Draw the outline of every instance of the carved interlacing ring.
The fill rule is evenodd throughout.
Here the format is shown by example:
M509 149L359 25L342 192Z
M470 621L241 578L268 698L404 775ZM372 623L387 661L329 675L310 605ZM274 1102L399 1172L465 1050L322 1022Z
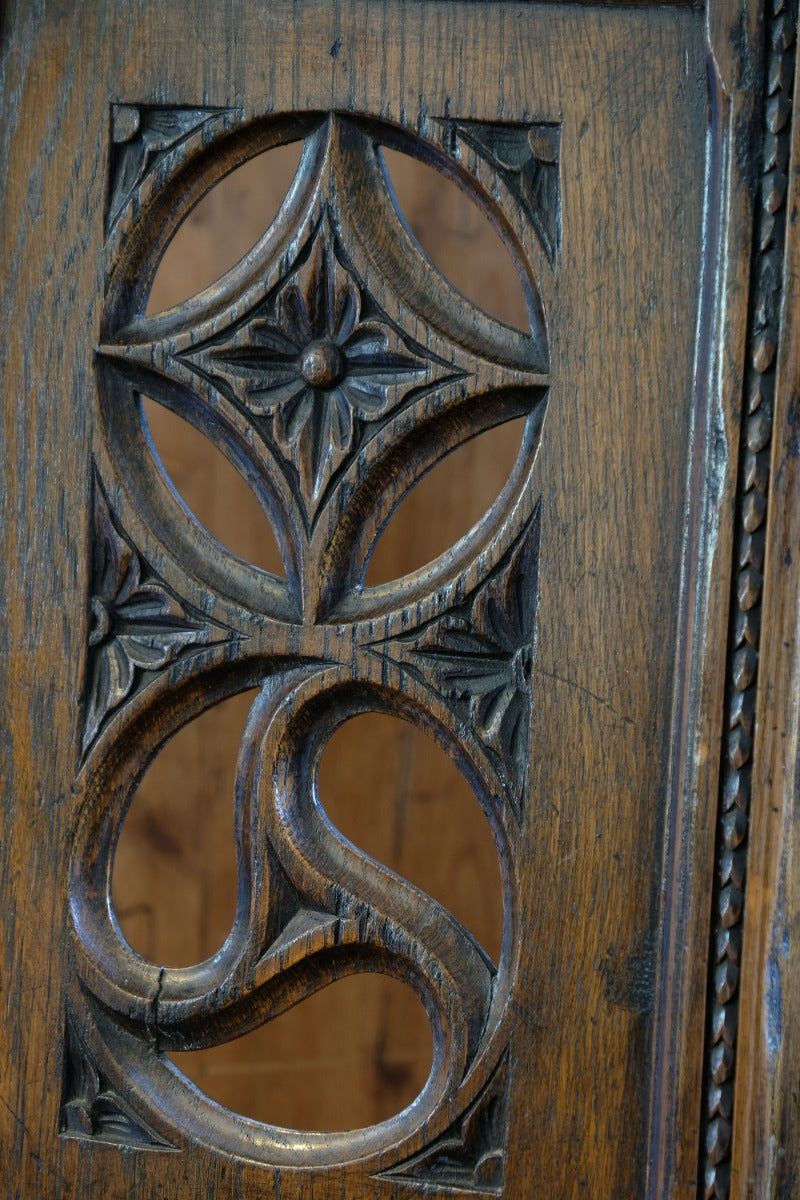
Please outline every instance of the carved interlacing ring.
M141 111L118 138L109 219L110 281L97 367L100 427L96 457L93 567L83 766L86 800L75 839L70 885L77 987L71 1003L70 1037L133 1125L160 1145L195 1138L235 1155L279 1166L363 1159L368 1170L450 1179L459 1153L479 1186L496 1187L502 1165L502 1134L474 1136L494 1122L505 1084L504 1057L518 935L514 919L519 837L527 789L539 530L532 475L546 401L549 364L542 300L531 263L546 244L531 195L532 128L510 127L492 143L486 127L440 121L440 142L366 119L314 116L246 122L238 114L204 111L169 119ZM382 1126L343 1135L296 1133L247 1120L210 1102L164 1058L164 1052L214 1045L263 1023L334 979L360 971L386 972L411 984L424 1003L434 1030L434 1062L428 1082L412 1106ZM114 847L141 773L173 731L229 694L259 685L240 753L235 796L238 902L231 934L215 956L193 967L172 970L141 958L124 942L109 899ZM497 965L444 907L348 843L328 821L317 794L317 768L326 743L343 722L365 711L387 712L420 726L445 749L471 783L491 826L501 865L506 911L502 955ZM283 209L262 241L220 284L167 314L143 316L146 295L164 245L190 205L224 173L261 149L304 137L301 167ZM433 269L397 215L377 144L419 156L466 187L504 236L528 297L531 331L514 331L478 309ZM406 492L443 456L470 436L522 414L528 416L521 454L507 486L478 525L429 567L380 588L362 583L375 539ZM141 414L141 392L179 413L208 435L252 484L275 530L287 573L281 580L226 553L183 507L158 469Z

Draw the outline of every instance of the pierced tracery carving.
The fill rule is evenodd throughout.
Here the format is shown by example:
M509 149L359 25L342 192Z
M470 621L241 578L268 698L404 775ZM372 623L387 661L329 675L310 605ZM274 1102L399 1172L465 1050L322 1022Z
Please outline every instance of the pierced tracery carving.
M515 331L480 311L431 267L397 217L375 147L380 141L419 153L420 141L393 126L332 115L283 120L283 135L306 139L298 182L266 238L219 285L170 313L144 317L145 288L168 228L146 213L116 251L97 366L102 430L93 585L96 612L87 696L87 801L73 851L71 898L79 1010L99 1060L149 1083L136 1108L143 1128L171 1128L227 1151L277 1165L331 1164L357 1153L366 1170L467 1191L501 1190L505 1122L507 1014L515 973L515 882L528 769L540 526L532 476L547 402L549 358L543 300L530 264L524 264L531 330ZM187 1087L163 1053L212 1045L264 1022L333 980L358 970L386 971L410 982L423 999L437 1031L431 1075L417 1102L388 1125L355 1135L305 1134L302 1161L280 1132L221 1110ZM235 806L239 882L237 915L227 941L209 962L176 971L140 958L118 935L108 896L112 849L141 768L175 730L225 693L260 682L239 759ZM478 794L503 861L507 932L496 964L446 909L345 841L325 819L315 798L316 768L325 745L342 722L365 711L386 712L421 725L447 749ZM380 588L363 586L369 555L390 513L427 470L467 438L520 415L528 418L519 458L509 483L481 522L430 567ZM178 503L151 453L140 415L140 392L179 412L220 445L253 486L274 527L287 571L283 581L226 554ZM535 151L547 127L459 127L456 132L520 190L531 222L556 245L557 189L557 136ZM203 153L183 115L156 123L167 143L134 143L127 175L139 177L171 145L162 170L179 180L185 158L197 177ZM181 656L180 684L138 689L135 682ZM209 134L208 178L218 178L228 151ZM425 156L452 174L452 149L425 143ZM458 167L478 203L486 205L482 179ZM211 665L196 649L228 637ZM114 487L115 517L103 499Z

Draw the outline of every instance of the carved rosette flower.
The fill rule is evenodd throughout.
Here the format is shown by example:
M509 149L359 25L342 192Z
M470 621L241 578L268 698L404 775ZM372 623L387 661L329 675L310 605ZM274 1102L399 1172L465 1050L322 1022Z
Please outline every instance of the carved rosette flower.
M214 375L230 378L247 409L256 416L271 416L274 441L297 469L305 499L313 509L330 477L353 447L356 421L368 422L384 416L399 400L401 387L425 376L430 363L413 352L336 255L333 237L321 226L315 237L307 261L290 274L274 296L228 339L208 350L206 360Z
M206 624L189 616L184 605L171 595L163 584L147 572L134 548L117 531L101 495L96 500L93 590L90 598L89 673L84 749L91 744L107 714L122 703L134 688L138 673L157 670L168 664L187 646L208 644L212 639L212 632Z

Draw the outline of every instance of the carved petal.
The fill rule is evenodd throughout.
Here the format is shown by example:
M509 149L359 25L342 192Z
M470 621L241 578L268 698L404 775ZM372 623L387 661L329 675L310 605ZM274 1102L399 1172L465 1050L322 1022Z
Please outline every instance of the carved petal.
M287 386L287 398L276 414L275 423L276 434L280 440L292 444L296 442L312 413L314 401L313 392L303 384L299 391L294 387L290 393Z
M355 377L348 381L344 389L354 411L364 419L373 419L384 412L387 404L386 389L378 382L374 382L368 378L361 378Z
M330 330L331 334L339 344L347 344L359 321L361 306L358 290L351 281L342 293L337 316Z
M292 338L299 347L306 344L314 338L307 305L301 289L296 283L292 283L285 290L279 300L279 308L283 315L286 328L292 330Z
M248 389L248 408L254 415L264 415L275 412L282 415L275 420L281 422L281 428L285 430L285 426L290 414L294 411L294 401L300 402L307 391L304 382L294 373L280 374L276 372L270 376L268 382L257 385L251 385ZM283 433L283 440L293 441Z

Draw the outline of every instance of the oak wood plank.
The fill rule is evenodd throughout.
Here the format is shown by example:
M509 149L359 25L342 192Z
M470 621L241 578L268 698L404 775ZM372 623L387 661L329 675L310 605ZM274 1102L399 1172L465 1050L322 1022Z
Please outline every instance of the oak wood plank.
M92 356L100 340L111 104L232 108L245 120L285 111L366 113L423 133L431 119L560 123L563 241L554 272L539 262L553 363L547 415L532 485L542 498L541 580L534 685L531 791L514 915L523 956L512 1002L511 1132L506 1161L506 1196L694 1194L700 1123L704 994L724 659L732 538L725 519L732 502L749 247L746 172L736 122L747 122L749 82L735 83L736 69L754 49L750 34L729 50L727 14L712 21L725 113L709 105L706 15L690 6L634 6L321 3L230 6L139 0L121 10L51 1L35 11L20 3L4 22L2 193L5 347L3 425L3 591L9 607L0 640L9 686L3 712L2 918L5 950L2 1039L13 1067L0 1075L0 1146L15 1168L20 1196L158 1196L165 1182L181 1195L401 1196L410 1185L362 1173L357 1163L307 1173L299 1138L296 1173L218 1154L194 1134L172 1150L125 1151L99 1140L58 1138L67 980L67 861L88 779L79 775L88 620L91 452L100 442ZM721 216L710 224L705 182L709 145ZM728 261L724 297L702 275L720 280Z

